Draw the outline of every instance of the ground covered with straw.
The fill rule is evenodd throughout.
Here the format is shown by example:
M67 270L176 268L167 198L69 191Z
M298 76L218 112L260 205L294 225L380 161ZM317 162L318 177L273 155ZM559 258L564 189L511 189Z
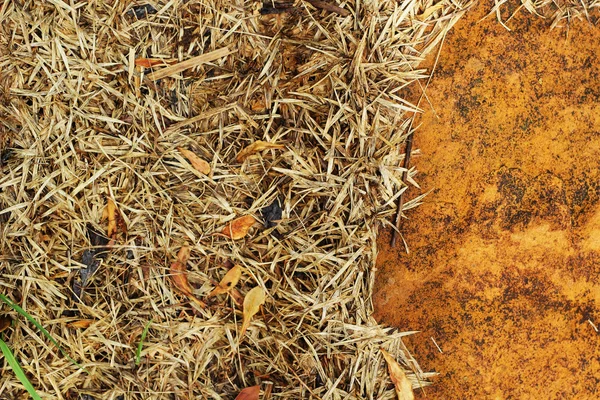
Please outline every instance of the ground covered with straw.
M403 366L414 389L428 385L428 378L402 344L404 333L380 326L371 318L377 229L393 219L399 197L407 187L402 180L403 145L411 130L416 107L402 97L404 89L426 75L418 67L424 55L433 50L469 4L425 1L267 2L200 0L142 2L136 1L5 1L0 7L0 291L24 310L1 306L3 337L41 398L90 399L233 399L244 388L258 385L264 399L392 399L396 394L380 349L385 349ZM0 378L0 398L17 399L29 396L5 360ZM240 280L215 295L214 288L235 267ZM249 319L247 295L258 290L265 296ZM25 313L49 331L47 335L24 317ZM404 210L416 206L418 198L403 201Z
M4 336L41 397L73 399L86 394L95 398L233 398L242 388L259 384L265 398L392 398L396 395L379 348L386 348L404 366L414 387L426 386L428 378L402 346L400 333L380 326L371 318L376 230L382 222L391 219L401 188L401 149L415 108L400 97L401 90L424 74L416 69L423 53L434 46L462 6L429 9L425 2L347 2L331 9L305 2L282 4L199 0L142 3L112 2L5 2L0 10L2 87L2 174L0 178L2 292L38 320L83 369L74 364L33 326L5 305L3 312L15 320ZM258 285L267 296L242 337L243 297ZM173 278L172 264L183 245L191 250L184 272L193 294L180 289ZM234 264L243 267L240 281L229 294L206 297ZM24 388L6 366L0 380L0 394L8 399L24 396ZM245 236L235 240L222 233L232 220L250 214L256 221ZM278 144L275 148L239 155L257 140ZM111 232L106 210L110 201L118 211L119 227ZM204 174L190 162L186 149L208 164ZM136 350L148 321L150 325L136 366ZM158 72L194 59L184 71Z

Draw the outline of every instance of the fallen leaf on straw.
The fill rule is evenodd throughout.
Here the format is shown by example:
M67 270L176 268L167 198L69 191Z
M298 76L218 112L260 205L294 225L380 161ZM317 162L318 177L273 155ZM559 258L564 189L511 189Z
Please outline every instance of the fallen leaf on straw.
M221 233L226 236L234 240L242 239L247 235L251 227L256 223L256 219L252 215L247 215L242 217L235 219L226 226L223 229Z
M114 240L116 239L116 235L119 229L126 234L127 232L127 228L124 220L114 201L110 198L107 199L107 204L103 212L101 220L108 219L107 232L107 237L112 240L107 244L109 247L114 245Z
M236 162L242 162L248 157L258 152L269 149L282 149L286 147L280 144L265 142L267 141L257 141L242 149L236 157Z
M254 315L259 311L260 307L265 301L266 295L263 289L259 285L249 291L244 299L243 308L243 321L241 330L240 337L243 337Z
M74 321L67 324L67 327L72 328L87 328L94 322L96 322L92 319L84 319L82 320Z
M0 332L2 332L10 327L12 323L12 319L8 316L0 316Z
M239 394L236 396L235 400L259 400L260 388L257 384L256 386L248 387L241 390Z
M393 357L384 349L380 349L388 365L388 369L391 379L395 386L396 393L399 400L414 400L414 395L411 384L406 375L401 367Z
M266 227L269 228L275 226L282 218L283 211L281 207L278 199L275 199L270 205L265 207L261 209L261 213L263 217Z
M190 255L190 250L188 246L183 246L178 253L177 260L171 264L170 273L172 281L177 289L195 303L202 308L206 307L205 303L193 295L193 290L189 284L186 272L186 265Z
M181 154L190 162L194 169L195 169L201 173L207 175L210 173L210 164L206 161L197 156L196 154L189 150L179 147L178 149Z
M105 209L108 221L107 234L108 237L113 239L116 235L117 231L117 216L116 218L117 209L115 203L109 197L107 200L107 205Z
M88 224L87 227L87 234L92 247L83 251L81 259L81 263L86 266L80 269L80 279L74 279L72 286L73 292L76 298L80 298L87 283L90 277L96 272L100 265L101 259L105 258L109 247L113 241L107 238L94 229L92 225ZM107 218L107 213L104 218Z
M230 291L238 282L241 277L242 267L238 265L236 265L228 271L215 289L210 292L207 297L218 296L216 295L224 294Z
M170 59L150 58L139 58L135 60L135 64L136 66L140 66L145 68L149 68L157 66L164 66L165 64L170 65L177 63L178 59Z

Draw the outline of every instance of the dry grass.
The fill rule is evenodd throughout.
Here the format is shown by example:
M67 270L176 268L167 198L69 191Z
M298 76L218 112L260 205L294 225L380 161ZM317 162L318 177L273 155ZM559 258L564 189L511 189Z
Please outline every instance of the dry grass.
M46 398L148 399L195 398L232 399L244 387L259 384L266 398L299 399L391 399L395 396L379 347L387 348L407 368L414 387L426 386L428 377L403 347L401 333L380 326L371 318L377 228L391 220L399 194L404 190L401 149L416 109L402 98L403 89L426 75L418 66L469 5L449 0L440 9L431 1L348 1L337 4L351 15L314 8L323 2L295 2L283 13L260 15L260 2L204 0L149 2L151 13L134 15L141 2L49 0L42 2L4 2L0 9L0 149L4 149L0 173L0 290L40 321L85 371L78 369L25 320L9 332L9 344L40 395ZM267 291L267 300L243 338L238 338L243 308L230 296L211 297L207 309L196 309L173 286L168 276L171 262L185 242L192 248L187 275L199 299L205 297L233 263L245 267L238 289L242 296L257 285ZM86 226L107 232L101 217L109 197L117 204L128 230L120 233L78 300L71 290L79 279L84 251L91 248ZM261 221L261 210L277 199L282 203L283 220L272 228L257 224L245 239L236 241L217 235L230 220L249 213ZM197 58L189 65L157 74L134 64L139 58L186 61L222 49L222 57ZM0 379L0 398L21 399L26 391L5 366ZM236 162L239 152L257 139L286 145ZM190 149L211 165L208 176L195 171L177 149ZM151 324L137 366L135 353L149 320ZM411 199L403 208L415 207L419 199Z

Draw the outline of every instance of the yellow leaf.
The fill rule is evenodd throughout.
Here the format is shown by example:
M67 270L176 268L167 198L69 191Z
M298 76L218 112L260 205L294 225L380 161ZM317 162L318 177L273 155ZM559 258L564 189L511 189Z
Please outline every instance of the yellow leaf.
M116 206L112 200L113 199L107 198L106 215L107 219L108 217L107 236L109 238L113 238L116 236L117 228L117 210Z
M96 320L90 319L81 319L83 320L79 320L71 322L67 324L67 327L72 328L87 328Z
M232 239L236 240L244 238L247 234L250 228L256 223L256 219L252 215L248 215L235 219L228 224L222 231L221 233L226 236Z
M267 141L257 141L242 149L236 158L236 162L242 162L249 156L261 151L269 149L282 149L286 147L280 144L265 142Z
M112 199L108 197L106 207L104 208L101 220L108 219L107 232L107 237L112 240L109 244L109 247L113 245L116 238L117 231L120 229L123 233L127 234L127 227L123 218L116 205Z
M260 307L265 301L266 295L263 289L259 285L249 291L246 295L244 299L243 308L243 321L241 330L240 337L243 337L254 315L259 311Z
M388 369L391 379L395 386L396 393L399 400L414 400L414 395L411 384L402 368L390 354L384 349L380 349L388 365Z
M197 156L195 153L189 150L179 147L178 149L181 154L190 162L194 169L203 174L207 176L210 172L210 164L206 161Z
M257 384L256 386L248 387L241 390L237 397L236 396L235 400L259 400L260 388Z
M190 250L188 246L183 246L178 253L177 260L171 264L170 273L172 281L177 289L195 303L202 308L206 307L206 304L193 295L193 290L189 284L186 272L186 265L190 255Z
M209 293L207 297L218 296L216 295L224 294L230 291L238 282L241 277L242 271L242 266L236 265L228 271L215 289Z

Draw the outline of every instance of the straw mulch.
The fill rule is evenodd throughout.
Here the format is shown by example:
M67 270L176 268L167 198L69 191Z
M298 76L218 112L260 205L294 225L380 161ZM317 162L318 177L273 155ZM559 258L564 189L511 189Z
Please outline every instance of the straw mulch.
M469 5L454 1L435 4L431 1L348 1L326 10L319 2L270 3L208 0L139 2L51 0L47 1L5 1L0 7L0 249L1 291L39 321L84 370L73 364L38 330L4 305L1 312L17 322L3 334L38 392L45 398L128 399L233 399L242 388L259 384L265 398L306 399L390 399L396 396L379 349L386 348L405 367L414 388L426 387L428 378L401 343L402 333L378 325L371 316L377 228L393 217L398 197L407 187L401 180L402 145L411 129L416 108L402 98L403 89L426 74L417 68L423 56L434 48ZM203 309L175 286L170 267L184 244L192 250L186 273L195 295L209 304ZM240 336L243 296L258 285L268 294L244 336ZM243 266L242 278L231 294L205 298L234 263ZM251 214L257 221L246 236L236 241L218 233L235 218ZM0 380L0 398L27 398L23 387L5 363ZM152 72L220 49L219 55L155 80ZM121 215L117 232L106 239L108 221L102 215L111 200ZM264 150L243 159L238 153L257 140L280 144L283 148ZM208 175L196 171L183 153L187 149L209 163ZM138 366L135 359L143 328L151 321ZM155 67L144 68L149 59L162 59ZM403 207L414 207L419 199L411 199Z

